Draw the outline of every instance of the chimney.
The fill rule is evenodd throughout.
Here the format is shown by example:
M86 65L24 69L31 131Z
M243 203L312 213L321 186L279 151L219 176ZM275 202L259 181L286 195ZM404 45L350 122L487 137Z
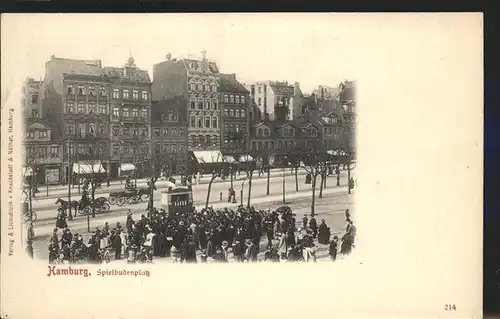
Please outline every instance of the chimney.
M55 59L55 55L53 53L51 56L51 60Z
M95 62L98 66L100 68L102 68L102 60L98 59L96 59Z

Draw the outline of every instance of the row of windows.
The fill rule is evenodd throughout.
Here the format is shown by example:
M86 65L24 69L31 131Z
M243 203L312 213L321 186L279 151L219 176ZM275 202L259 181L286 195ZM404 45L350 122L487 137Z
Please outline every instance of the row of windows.
M28 158L57 158L61 155L59 146L30 146L26 147L26 149L27 154Z
M265 94L267 91L267 85L262 85L264 86L258 86L258 93L262 93L262 88ZM255 85L251 85L251 94L254 95L255 93Z
M169 114L164 114L162 117L163 121L172 122L177 122L178 120L178 114L172 113L167 113Z
M128 108L124 108L114 107L113 109L112 116L115 117L125 117L125 118L129 117L136 118L140 117L145 119L148 118L148 110L144 108L134 108L130 109Z
M302 144L304 144L305 141L294 140L286 141L281 140L277 140L277 142L273 141L262 141L258 142L256 141L252 141L252 150L256 151L261 150L284 150L291 149Z
M191 146L194 147L213 147L218 145L219 143L219 136L215 135L191 135L190 138Z
M197 116L191 115L190 118L189 127L196 128L218 128L218 117L216 116Z
M224 111L224 116L227 117L245 118L246 116L246 111L243 109L239 109L225 108Z
M25 137L28 139L32 139L36 136L41 139L44 139L48 137L48 131L44 130L40 130L36 131L28 131L25 133ZM34 134L37 133L39 134Z
M258 106L262 106L262 98L259 97L258 100ZM264 105L263 103L264 107L267 107L267 99L268 98L264 97Z
M141 91L139 95L139 91L137 90L123 89L114 88L112 92L112 98L115 99L121 99L119 98L128 99L139 100L139 96L141 100L145 101L149 100L149 93L146 91Z
M100 123L88 122L80 123L76 126L75 127L75 123L69 122L65 125L67 125L67 133L70 135L74 135L76 132L79 137L105 135L107 134L106 123Z
M257 136L264 137L270 136L270 130L267 128L259 128L257 131ZM317 137L318 133L318 130L314 127L310 127L306 129L306 131L307 135L311 137ZM294 129L292 128L284 128L282 131L284 136L293 136L294 134Z
M149 153L149 151L147 148L135 146L133 145L124 145L114 144L113 147L113 155L136 155L140 154Z
M331 135L329 136L335 135L339 135L340 133L340 128L339 128L327 127L329 128L324 128L324 135Z
M185 148L184 144L178 144L172 143L174 144L156 144L154 150L154 151L156 154L173 152L181 152L185 150Z
M78 145L72 144L69 147L70 156L74 156L76 154L75 151L80 155L96 155L103 156L108 154L108 150L106 144L102 143L101 143L97 145L91 144L76 144Z
M87 95L92 96L97 96L97 92L99 92L99 96L106 96L107 94L106 90L107 91L105 86L98 86L92 85L88 85L80 84L76 86L76 91L79 96L83 96ZM75 86L72 84L68 84L67 87L67 95L71 95L75 94Z
M191 98L190 101L190 109L194 110L195 109L204 110L202 109L209 110L217 110L218 108L218 103L216 99L201 99Z
M226 103L241 104L245 104L246 102L245 97L246 96L242 95L224 94L224 102Z
M224 127L224 131L227 132L236 132L234 133L244 132L245 130L245 125L233 124L225 124Z
M118 125L114 125L112 129L113 133L113 136L137 136L148 137L149 135L149 130L147 127L137 128L138 127L131 128L123 127Z
M107 108L106 104L99 104L98 109L95 103L89 103L87 104L83 103L79 103L78 102L76 110L74 103L68 102L67 104L66 102L66 107L67 113L88 114L97 114L95 113L103 114L107 114Z
M155 128L154 131L155 135L159 137L162 135L165 136L169 136L169 132L170 132L170 136L177 137L175 136L179 136L181 137L185 135L185 131L184 128L177 128L173 127L175 128L165 128L161 129L159 128Z
M197 84L191 83L189 87L189 89L192 91L205 92L217 92L217 86L215 85L201 84Z

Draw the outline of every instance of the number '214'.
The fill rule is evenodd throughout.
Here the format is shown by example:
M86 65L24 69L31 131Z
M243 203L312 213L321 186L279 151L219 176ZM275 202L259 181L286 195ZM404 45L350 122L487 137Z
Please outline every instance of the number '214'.
M456 305L454 304L445 304L445 310L450 311L456 311Z

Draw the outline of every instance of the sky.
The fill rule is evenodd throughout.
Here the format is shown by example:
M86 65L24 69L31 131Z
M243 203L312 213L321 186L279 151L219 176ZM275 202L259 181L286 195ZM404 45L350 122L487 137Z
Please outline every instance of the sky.
M349 15L313 14L102 14L45 14L25 15L2 15L3 30L2 37L6 43L15 44L17 50L8 50L6 58L2 53L2 65L16 65L15 74L1 73L7 83L15 84L29 76L38 79L44 76L46 62L52 56L87 60L101 59L104 66L123 66L131 53L140 68L147 69L152 77L153 64L164 61L166 53L170 53L174 59L193 55L201 58L201 50L206 49L208 59L216 61L222 73L236 73L239 82L273 80L299 82L303 92L309 93L319 85L337 86L342 81L355 79L354 68L355 61L354 56L355 46L349 30L353 22Z

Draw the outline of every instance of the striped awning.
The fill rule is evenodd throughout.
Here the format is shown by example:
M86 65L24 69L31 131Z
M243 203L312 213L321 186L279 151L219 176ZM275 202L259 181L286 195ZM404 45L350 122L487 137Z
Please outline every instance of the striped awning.
M85 161L84 162L80 162L76 163L73 164L73 172L77 174L97 174L106 173L106 171L102 165L100 161L91 162Z
M241 155L239 159L240 164L241 163L245 162L249 162L254 161L254 159L251 155L247 154L243 155Z
M120 166L120 170L123 171L132 171L136 169L135 165L134 165L130 163L122 163Z
M200 164L221 163L224 161L224 157L220 151L193 151L193 154L196 159Z

